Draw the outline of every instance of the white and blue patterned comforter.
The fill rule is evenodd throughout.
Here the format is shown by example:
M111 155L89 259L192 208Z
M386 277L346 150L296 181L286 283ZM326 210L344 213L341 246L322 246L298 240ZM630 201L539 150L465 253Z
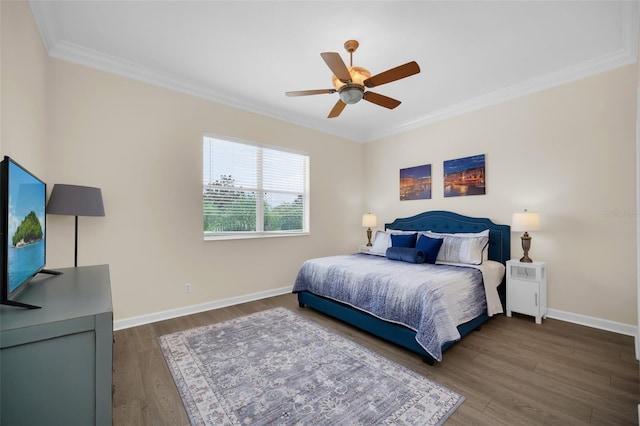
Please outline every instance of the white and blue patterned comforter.
M441 347L444 343L460 339L460 335L456 327L476 317L487 310L481 270L459 266L424 264L414 264L390 260L384 257L355 254L313 259L304 262L294 284L293 292L306 291L344 303L382 319L404 325L416 331L416 340L435 360L442 361Z

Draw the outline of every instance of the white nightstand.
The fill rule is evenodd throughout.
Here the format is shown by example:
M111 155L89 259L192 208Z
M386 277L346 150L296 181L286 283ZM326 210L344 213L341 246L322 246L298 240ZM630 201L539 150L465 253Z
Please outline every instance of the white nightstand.
M513 312L534 316L536 324L541 324L542 318L546 318L547 309L546 302L547 285L546 268L546 262L535 261L531 263L523 263L518 260L508 260L506 266L506 287L507 301L506 305L507 313L507 317L511 317Z

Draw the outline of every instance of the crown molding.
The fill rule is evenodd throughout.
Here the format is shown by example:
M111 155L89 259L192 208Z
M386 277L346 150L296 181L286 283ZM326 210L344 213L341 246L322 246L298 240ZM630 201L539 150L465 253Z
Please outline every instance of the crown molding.
M174 91L201 98L252 113L257 114L336 136L363 143L362 135L353 132L326 128L311 121L300 120L290 116L274 112L272 108L225 94L220 90L213 89L205 85L187 81L162 72L91 49L83 46L65 41L61 41L48 50L49 57L81 65L108 73L118 75L126 78L161 87Z
M378 139L414 129L503 102L558 86L634 63L638 62L638 44L640 17L640 8L638 2L625 2L620 6L623 8L621 25L623 37L623 47L617 51L559 70L555 72L482 95L454 105L437 110L411 121L389 129L384 134L368 135L367 141Z
M412 121L390 129L383 135L376 135L379 138L418 128L460 115L548 89L634 63L637 61L635 55L630 55L626 50L622 49L616 52L533 79L520 83L447 107L432 112ZM370 138L374 136L369 134Z
M43 2L36 2L32 0L29 0L29 5L44 46L48 53L54 45L56 38L55 31L47 25L47 22L45 10L44 9L48 6Z
M192 82L112 56L72 43L57 40L55 29L48 26L46 17L46 2L30 1L31 10L49 56L139 81L208 100L246 111L357 142L369 142L418 128L460 115L597 74L637 62L640 9L637 2L623 2L621 6L623 45L618 51L571 66L552 73L485 94L429 113L405 123L379 131L361 133L353 130L320 125L318 122L275 112L270 106L257 104L226 94L221 90Z

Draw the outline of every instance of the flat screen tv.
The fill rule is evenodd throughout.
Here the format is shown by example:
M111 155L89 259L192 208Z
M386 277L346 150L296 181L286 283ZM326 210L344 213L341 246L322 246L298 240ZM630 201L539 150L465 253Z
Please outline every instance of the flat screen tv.
M55 273L44 269L46 261L46 184L10 158L5 156L0 166L0 225L2 254L0 269L2 281L0 300L0 304L9 305L32 309L40 307L23 303L16 300L19 294L33 277L40 272Z

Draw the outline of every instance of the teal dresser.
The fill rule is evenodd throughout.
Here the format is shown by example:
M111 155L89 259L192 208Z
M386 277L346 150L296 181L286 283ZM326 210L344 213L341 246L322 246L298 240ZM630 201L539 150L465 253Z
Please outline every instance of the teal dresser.
M55 276L42 274L36 276L18 298L20 302L41 306L41 309L28 310L9 306L0 306L0 425L112 425L113 315L109 271L108 265L59 269L64 274Z

